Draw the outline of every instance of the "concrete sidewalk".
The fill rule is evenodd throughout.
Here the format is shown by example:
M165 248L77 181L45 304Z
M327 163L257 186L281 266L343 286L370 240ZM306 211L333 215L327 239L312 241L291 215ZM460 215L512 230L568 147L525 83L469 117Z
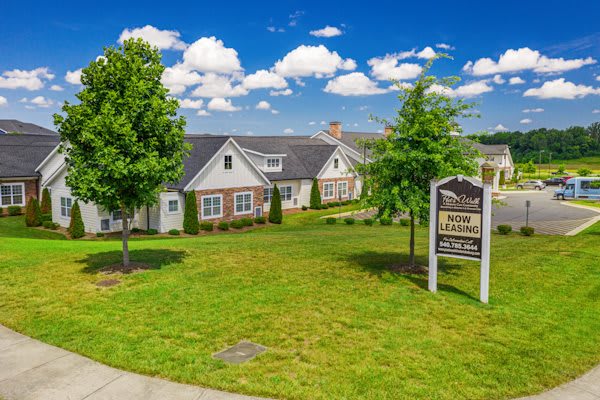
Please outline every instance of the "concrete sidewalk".
M45 344L12 331L0 324L0 398L7 400L152 400L255 400L259 398L240 395L171 382L161 379L148 377L115 369L62 349Z
M67 351L24 336L0 325L0 396L7 400L202 400L260 400L260 398L240 395L170 382L162 379L148 377L115 369ZM580 378L545 393L524 398L521 400L600 400L600 365Z

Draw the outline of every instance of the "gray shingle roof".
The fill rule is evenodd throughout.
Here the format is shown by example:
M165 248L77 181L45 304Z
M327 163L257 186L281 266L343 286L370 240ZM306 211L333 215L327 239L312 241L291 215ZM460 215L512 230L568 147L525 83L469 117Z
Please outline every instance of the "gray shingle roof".
M0 177L29 177L38 175L35 169L58 144L59 140L58 135L38 135L29 134L25 135L0 135Z
M358 152L362 155L362 149L356 143L357 140L362 139L383 139L384 135L381 133L359 132L342 131L342 136L340 140L343 144ZM324 130L325 133L329 134L329 130Z
M0 119L0 134L7 133L11 133L15 132L24 134L47 135L51 135L58 136L57 132L48 129L35 124L24 122L18 120L10 119Z
M474 148L480 152L485 155L504 155L508 147L506 144L500 144L488 145L473 141L473 140L465 138L461 138L465 143L470 144Z
M337 147L318 139L311 139L307 137L258 136L252 137L233 137L236 142L243 148L264 154L286 154L282 161L282 172L265 172L265 176L270 180L309 179L316 177Z

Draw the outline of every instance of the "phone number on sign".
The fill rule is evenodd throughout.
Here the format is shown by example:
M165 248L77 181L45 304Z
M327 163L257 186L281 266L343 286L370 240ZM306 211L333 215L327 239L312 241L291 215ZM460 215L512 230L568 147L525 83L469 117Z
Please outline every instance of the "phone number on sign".
M453 242L447 242L443 241L439 243L439 247L446 248L447 248L470 251L476 251L478 250L476 245L472 244L457 243Z

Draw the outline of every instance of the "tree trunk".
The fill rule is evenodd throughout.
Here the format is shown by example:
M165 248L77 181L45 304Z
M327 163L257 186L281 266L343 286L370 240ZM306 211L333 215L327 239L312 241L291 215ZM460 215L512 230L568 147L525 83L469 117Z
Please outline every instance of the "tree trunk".
M414 268L415 264L415 219L413 214L411 212L410 217L410 245L409 262L409 266Z
M129 229L129 219L127 215L127 211L125 205L123 204L121 205L122 219L122 238L123 260L123 267L128 269L129 265L129 251L128 247Z

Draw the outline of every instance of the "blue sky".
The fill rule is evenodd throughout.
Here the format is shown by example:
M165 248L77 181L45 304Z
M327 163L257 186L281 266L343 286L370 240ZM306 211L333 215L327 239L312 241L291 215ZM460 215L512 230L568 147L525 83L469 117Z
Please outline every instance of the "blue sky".
M101 7L79 2L62 2L60 7L44 2L26 7L20 2L6 2L2 6L2 34L0 38L0 118L15 118L52 128L52 114L59 111L62 100L72 100L79 89L77 71L102 53L102 46L117 45L120 38L139 35L162 47L163 63L169 67L165 82L176 98L185 99L180 112L187 117L189 132L267 135L280 134L308 135L320 129L322 121L341 120L346 130L377 131L382 127L368 120L369 114L389 118L399 103L387 79L394 76L409 84L432 52L445 51L455 59L438 61L431 72L439 76L458 75L463 81L450 93L476 102L482 118L463 122L464 132L510 130L585 125L600 120L600 32L596 21L600 15L600 3L587 1L546 1L506 1L487 6L484 2L378 2L374 3L285 1L271 2L223 2L165 3L103 2Z

